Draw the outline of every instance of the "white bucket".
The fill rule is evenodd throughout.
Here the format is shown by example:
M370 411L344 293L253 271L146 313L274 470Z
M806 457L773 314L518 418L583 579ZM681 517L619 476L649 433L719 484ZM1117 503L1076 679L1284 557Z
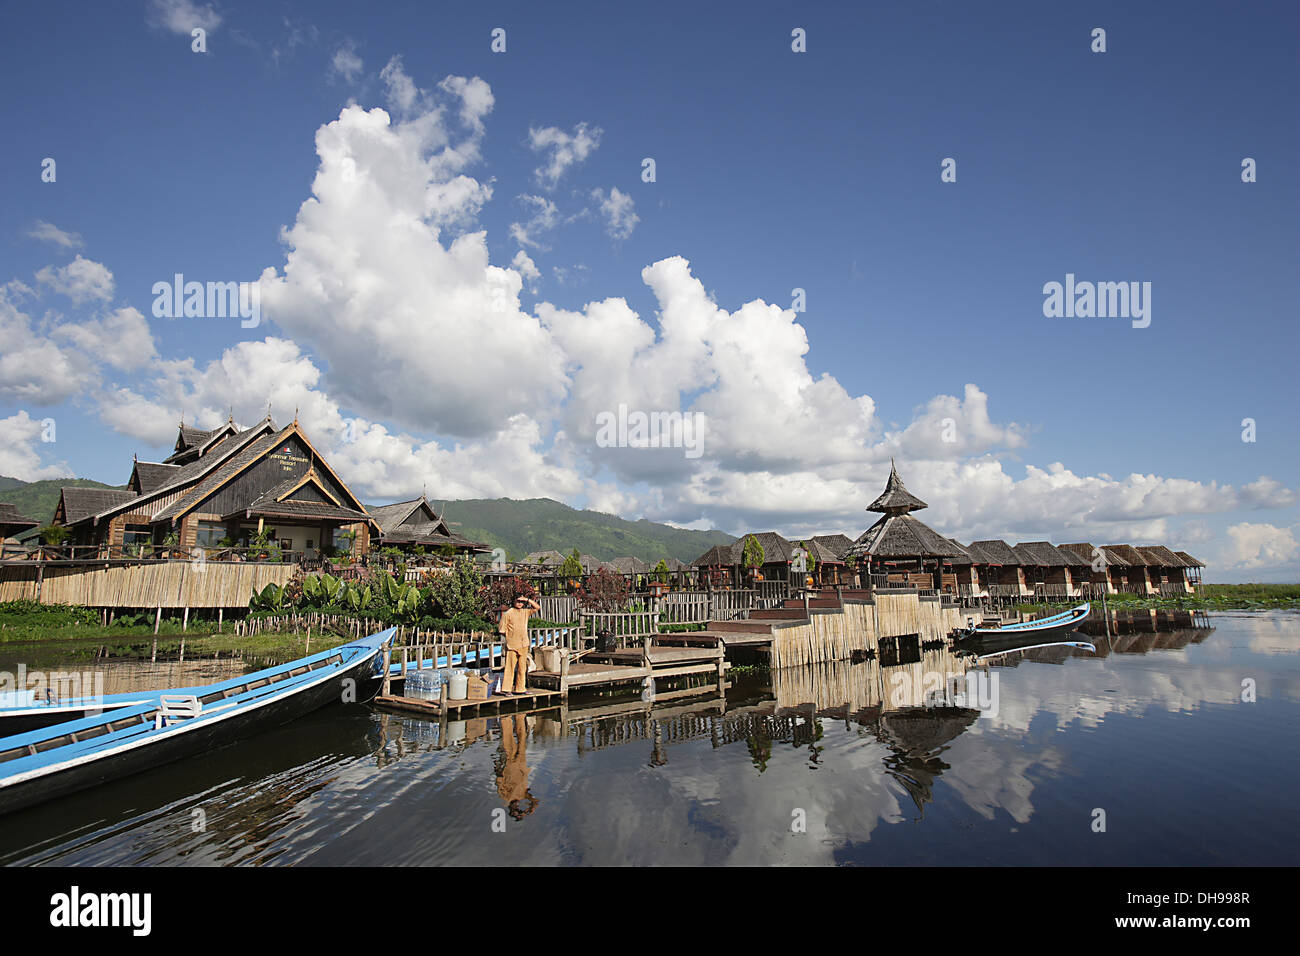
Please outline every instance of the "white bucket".
M467 675L462 671L454 671L451 675L448 681L448 700L465 700L467 696Z

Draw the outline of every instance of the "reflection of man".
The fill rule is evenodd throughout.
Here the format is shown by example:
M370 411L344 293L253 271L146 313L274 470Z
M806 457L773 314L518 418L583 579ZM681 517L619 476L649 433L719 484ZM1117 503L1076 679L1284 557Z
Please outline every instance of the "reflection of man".
M501 717L502 736L505 758L499 773L498 784L498 794L507 802L509 815L515 819L521 819L534 811L539 801L528 790L528 769L526 761L527 718L522 714L514 714Z
M505 636L506 653L502 692L506 694L523 693L526 689L527 668L529 657L528 618L540 609L540 605L534 600L521 595L516 597L512 608L502 615L499 629Z

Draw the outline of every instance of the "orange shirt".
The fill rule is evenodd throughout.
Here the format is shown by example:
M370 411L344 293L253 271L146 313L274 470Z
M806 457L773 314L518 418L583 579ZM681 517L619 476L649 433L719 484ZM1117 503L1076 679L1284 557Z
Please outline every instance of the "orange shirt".
M505 635L505 643L507 650L524 651L529 647L528 632L528 617L535 612L532 608L512 608L503 613L501 620L501 630Z

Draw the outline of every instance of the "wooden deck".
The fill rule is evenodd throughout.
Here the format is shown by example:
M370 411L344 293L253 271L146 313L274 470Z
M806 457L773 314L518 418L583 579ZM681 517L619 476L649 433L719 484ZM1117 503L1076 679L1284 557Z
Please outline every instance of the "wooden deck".
M511 695L497 694L481 700L431 700L405 697L398 693L377 696L374 701L376 706L439 717L445 714L453 719L542 709L559 705L559 692L530 687L526 693Z

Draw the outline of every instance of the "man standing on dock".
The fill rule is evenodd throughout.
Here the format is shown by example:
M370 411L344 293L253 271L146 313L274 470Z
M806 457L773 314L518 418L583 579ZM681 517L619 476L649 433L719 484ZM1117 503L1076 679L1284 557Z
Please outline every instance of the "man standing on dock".
M499 629L505 636L506 653L502 692L507 694L522 693L526 690L527 673L529 654L528 618L540 610L539 602L519 594L515 599L511 609L502 614Z

